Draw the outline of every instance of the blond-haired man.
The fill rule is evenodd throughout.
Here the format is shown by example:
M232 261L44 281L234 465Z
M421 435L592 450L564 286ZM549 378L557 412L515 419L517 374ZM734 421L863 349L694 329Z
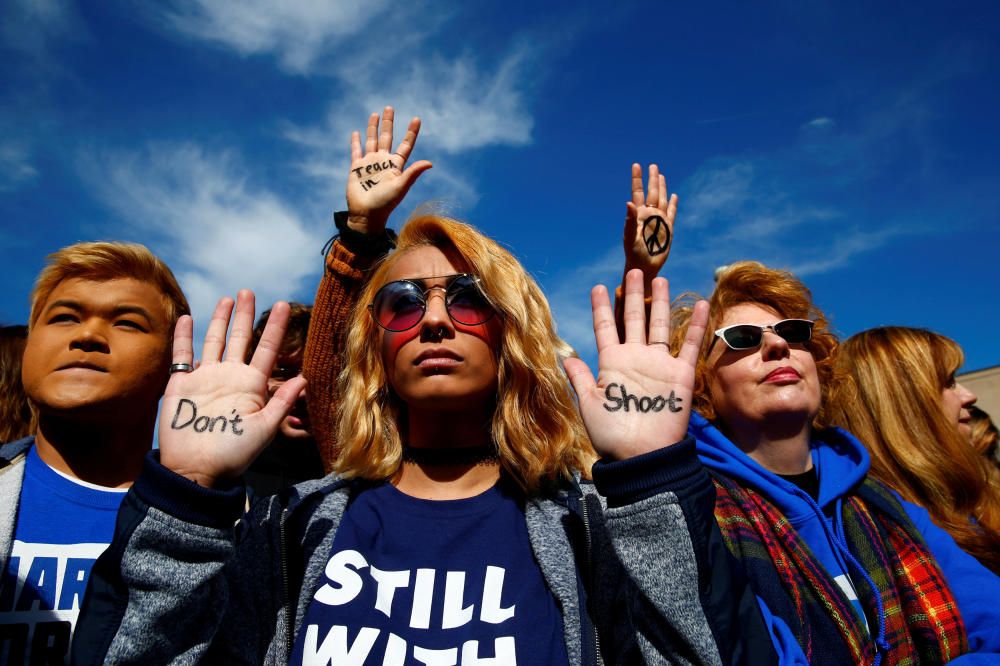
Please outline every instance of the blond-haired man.
M67 662L72 632L93 563L112 538L118 506L151 447L158 403L168 378L173 327L178 317L189 312L187 301L170 269L143 245L123 243L97 242L73 244L51 255L34 288L22 376L27 395L39 412L36 435L0 447L0 661L6 664Z

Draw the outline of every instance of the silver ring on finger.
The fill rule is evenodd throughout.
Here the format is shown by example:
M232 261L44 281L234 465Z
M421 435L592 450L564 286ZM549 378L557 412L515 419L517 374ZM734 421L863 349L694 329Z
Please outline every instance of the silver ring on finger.
M181 372L188 373L194 371L194 365L187 363L175 363L169 366L169 374L173 374L177 372Z

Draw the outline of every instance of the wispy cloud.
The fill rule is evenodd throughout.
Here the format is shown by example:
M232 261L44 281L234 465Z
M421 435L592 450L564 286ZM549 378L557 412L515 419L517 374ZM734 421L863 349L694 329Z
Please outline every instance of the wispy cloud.
M10 49L39 61L47 59L49 49L58 44L87 38L87 30L77 11L75 4L67 0L9 0L0 7L0 43L4 49Z
M278 3L265 0L247 0L240 2L225 0L195 0L191 2L175 2L157 11L161 20L174 30L188 37L231 49L243 56L258 55L274 55L284 70L298 74L308 74L321 58L343 39L360 33L381 17L391 4L386 0L370 0L364 3L342 2L316 2L312 0L287 0Z
M805 123L805 127L809 128L818 129L831 128L834 124L833 119L825 116L820 116Z
M487 55L470 48L461 53L444 55L437 47L436 36L451 28L462 10L436 7L431 11L420 2L394 6L383 0L360 4L311 2L304 0L275 4L260 0L235 4L225 0L196 0L192 3L171 2L166 9L155 10L156 24L169 33L227 48L242 56L273 57L281 69L319 81L328 80L333 94L326 115L318 122L286 123L282 129L284 136L302 150L296 166L313 181L316 199L330 200L330 195L339 195L348 163L348 136L353 129L363 130L368 114L392 103L399 119L398 142L410 117L418 115L425 121L415 159L426 158L435 161L435 174L420 185L424 196L463 206L475 205L477 197L474 178L450 159L457 154L492 146L522 146L531 143L534 123L528 92L539 75L536 40L515 36L505 50Z
M32 164L30 150L26 143L18 141L5 141L0 143L0 192L12 190L36 178L38 174L37 168Z
M348 164L348 138L352 130L363 130L368 114L390 103L395 107L397 120L396 141L400 141L410 117L420 116L423 124L414 159L432 159L436 167L424 192L425 196L451 200L468 206L474 204L477 197L473 178L454 161L457 154L492 146L521 146L531 142L534 123L524 91L528 77L524 69L532 49L524 44L515 45L494 67L481 65L470 54L449 60L435 56L413 62L405 69L390 68L367 77L356 77L343 82L350 92L331 105L322 123L310 126L287 125L284 135L304 151L299 166L304 174L340 190Z
M926 119L933 115L925 95L931 88L919 83L900 90L844 124L831 114L815 116L790 127L789 141L770 150L708 158L677 187L681 200L671 258L664 272L670 279L675 296L688 289L707 294L712 289L714 268L740 260L751 259L790 270L804 278L843 269L904 236L935 233L941 229L927 210L916 216L905 205L887 214L876 205L859 202L856 194L877 191L888 167L901 155L930 160L934 150ZM619 280L624 259L618 247L563 273L546 285L563 336L591 363L595 362L590 311L581 286L601 282L613 288Z
M115 213L132 236L150 239L151 247L171 265L191 303L197 321L204 321L218 298L244 287L255 290L261 309L280 299L287 299L321 266L316 240L323 232L309 227L295 209L261 184L253 182L238 155L232 153L212 154L196 144L156 144L134 152L92 152L81 156L81 174L98 196Z

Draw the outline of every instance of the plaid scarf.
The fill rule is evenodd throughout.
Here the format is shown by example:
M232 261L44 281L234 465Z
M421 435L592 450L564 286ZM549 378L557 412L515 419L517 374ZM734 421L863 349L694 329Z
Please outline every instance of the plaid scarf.
M875 664L908 665L945 663L968 651L965 627L951 591L932 554L895 497L883 484L868 478L841 504L848 549L865 572L852 571L852 578L876 639L872 640L856 610L782 513L762 495L725 477L713 473L717 494L715 515L729 550L743 563L756 594L765 601L772 613L790 626L810 664Z

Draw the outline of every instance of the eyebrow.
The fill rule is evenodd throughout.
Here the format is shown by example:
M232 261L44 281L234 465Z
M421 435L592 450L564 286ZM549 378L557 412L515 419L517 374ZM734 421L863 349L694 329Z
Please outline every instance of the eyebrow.
M151 326L154 321L149 311L142 307L137 305L118 305L110 310L110 314L114 317L126 314L135 314L143 317ZM86 310L79 301L68 299L60 299L52 303L45 311L47 313L59 307L67 308L79 312Z

